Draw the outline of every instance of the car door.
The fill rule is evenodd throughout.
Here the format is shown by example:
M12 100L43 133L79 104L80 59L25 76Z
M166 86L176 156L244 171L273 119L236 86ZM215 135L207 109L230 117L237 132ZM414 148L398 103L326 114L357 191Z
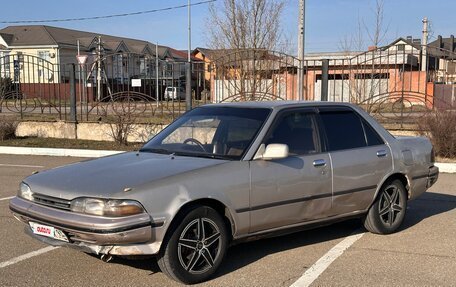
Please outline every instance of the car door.
M389 148L374 129L356 112L348 107L327 107L323 108L319 108L319 114L325 134L326 142L326 146L331 158L333 173L333 190L332 215L336 215L358 211L367 209L372 201L378 185L384 176L392 167L392 162Z
M251 179L250 213L251 223L250 233L294 224L306 221L326 217L330 211L332 190L331 179L332 178L329 154L321 151L320 134L317 123L315 109L297 109L283 112L279 114L275 122L263 140L264 145L275 143L287 144L289 148L289 157L278 160L253 160L250 165Z

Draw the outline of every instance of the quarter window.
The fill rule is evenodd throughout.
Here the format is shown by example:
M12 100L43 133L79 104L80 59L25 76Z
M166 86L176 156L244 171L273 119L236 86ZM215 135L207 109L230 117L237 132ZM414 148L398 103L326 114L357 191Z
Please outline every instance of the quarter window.
M367 122L363 121L364 130L366 134L366 138L368 146L372 146L385 144L381 138L378 134Z

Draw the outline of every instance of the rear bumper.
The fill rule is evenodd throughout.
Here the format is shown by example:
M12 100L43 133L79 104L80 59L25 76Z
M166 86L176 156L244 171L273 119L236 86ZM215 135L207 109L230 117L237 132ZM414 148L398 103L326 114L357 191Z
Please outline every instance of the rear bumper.
M427 188L428 188L435 184L435 183L438 179L439 173L439 168L435 166L432 166L429 170L429 171L427 179Z
M155 244L153 228L161 228L164 222L152 222L150 217L147 213L130 216L114 218L81 214L40 205L17 197L10 200L10 209L17 219L27 224L26 233L39 240L51 245L60 246L62 245L72 247L87 252L112 254L116 250L123 255L153 254L157 252L156 248L150 248ZM29 222L33 222L51 226L61 230L67 235L69 242L66 242L34 234L29 226ZM149 248L144 248L144 246L149 246Z

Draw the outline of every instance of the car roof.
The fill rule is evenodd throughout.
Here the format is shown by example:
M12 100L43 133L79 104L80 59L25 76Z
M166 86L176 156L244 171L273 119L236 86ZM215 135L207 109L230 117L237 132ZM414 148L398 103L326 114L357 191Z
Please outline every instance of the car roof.
M212 104L204 105L210 107L226 107L249 108L264 108L277 109L299 107L307 107L330 106L344 106L353 107L353 104L348 103L336 102L309 101L291 101L280 100L276 101L257 101L235 102L231 102Z

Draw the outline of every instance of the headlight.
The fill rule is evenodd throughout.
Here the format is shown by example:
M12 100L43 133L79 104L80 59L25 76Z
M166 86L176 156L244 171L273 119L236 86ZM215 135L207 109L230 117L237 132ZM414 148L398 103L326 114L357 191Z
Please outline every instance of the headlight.
M136 201L132 200L101 199L93 198L77 198L71 201L71 210L75 212L96 215L111 217L116 217L132 215L143 213L144 209L140 203Z
M21 182L19 187L18 196L24 199L28 200L33 201L33 193L28 185L23 182Z

